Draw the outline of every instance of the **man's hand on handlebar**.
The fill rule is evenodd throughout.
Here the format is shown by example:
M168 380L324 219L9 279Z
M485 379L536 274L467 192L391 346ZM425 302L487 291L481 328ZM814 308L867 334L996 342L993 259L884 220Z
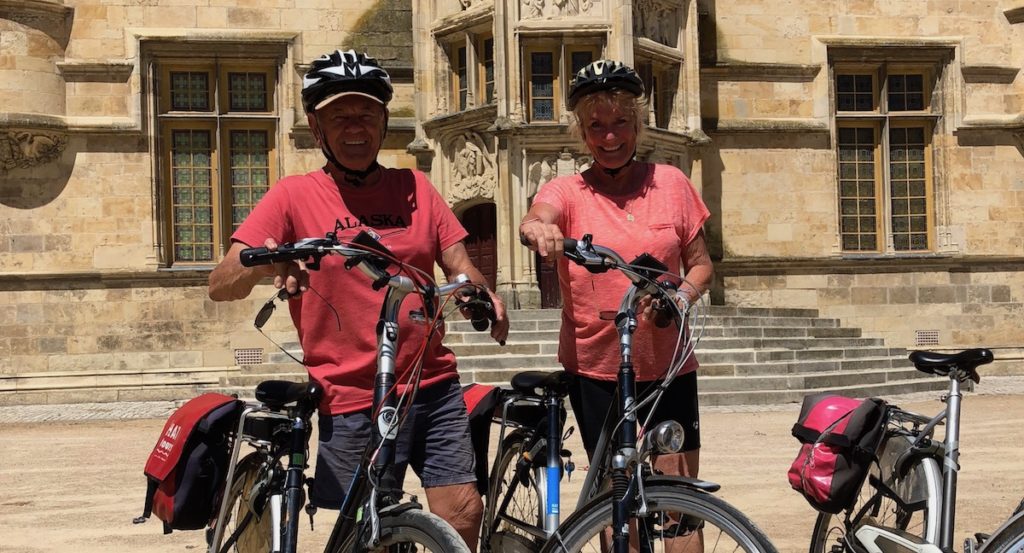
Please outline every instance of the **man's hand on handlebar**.
M294 296L303 293L308 289L309 283L309 273L304 261L291 261L287 262L273 263L274 277L274 286L279 289L285 288L290 296ZM270 251L277 251L278 245L275 240L268 238L263 245Z

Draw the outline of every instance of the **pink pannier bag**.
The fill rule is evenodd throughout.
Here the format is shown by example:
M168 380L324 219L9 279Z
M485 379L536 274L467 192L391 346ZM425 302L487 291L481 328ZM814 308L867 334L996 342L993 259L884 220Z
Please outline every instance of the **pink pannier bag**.
M792 434L803 444L788 473L789 482L816 510L835 514L852 506L883 438L888 406L882 399L855 399L828 393L805 396L798 422L793 426Z

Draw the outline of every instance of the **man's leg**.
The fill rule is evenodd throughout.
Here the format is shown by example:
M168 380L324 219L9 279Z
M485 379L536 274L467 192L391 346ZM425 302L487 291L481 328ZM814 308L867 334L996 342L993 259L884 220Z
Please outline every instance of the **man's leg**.
M483 504L476 487L475 460L465 403L458 380L440 383L419 391L416 400L416 436L413 441L409 462L423 483L430 511L448 522L462 537L471 551L475 551L479 536Z
M426 495L431 512L446 520L462 537L471 551L476 551L478 541L483 510L483 503L474 483L453 485L425 488Z

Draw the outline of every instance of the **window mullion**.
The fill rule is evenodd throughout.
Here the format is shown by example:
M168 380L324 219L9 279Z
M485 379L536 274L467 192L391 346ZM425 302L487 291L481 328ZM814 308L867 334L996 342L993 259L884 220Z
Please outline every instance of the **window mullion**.
M881 210L880 225L884 228L880 229L885 239L884 253L890 253L895 251L893 231L891 189L892 191L891 172L890 139L890 120L888 116L884 116L881 121L880 128L880 147L881 151L879 156L882 174L879 180L881 189L879 196L881 203Z

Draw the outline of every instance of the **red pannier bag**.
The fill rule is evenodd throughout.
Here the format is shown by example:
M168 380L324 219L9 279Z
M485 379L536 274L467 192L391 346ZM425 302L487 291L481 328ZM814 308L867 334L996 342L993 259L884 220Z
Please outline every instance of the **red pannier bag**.
M488 493L489 477L488 473L489 463L488 457L490 433L494 413L501 397L501 389L494 386L473 383L462 386L462 390L469 420L470 431L476 463L475 473L477 478L477 490L483 497Z
M816 510L834 514L852 506L873 462L884 434L888 405L879 398L855 399L829 393L821 393L805 397L798 420L791 433L803 444L788 473L789 482Z
M192 530L205 528L214 516L226 480L230 451L230 434L237 426L243 403L235 397L208 392L190 400L179 408L169 417L158 440L147 461L144 471L148 481L148 486L143 516L135 519L135 523L145 522L152 513L164 522L164 532L169 534L173 530Z

